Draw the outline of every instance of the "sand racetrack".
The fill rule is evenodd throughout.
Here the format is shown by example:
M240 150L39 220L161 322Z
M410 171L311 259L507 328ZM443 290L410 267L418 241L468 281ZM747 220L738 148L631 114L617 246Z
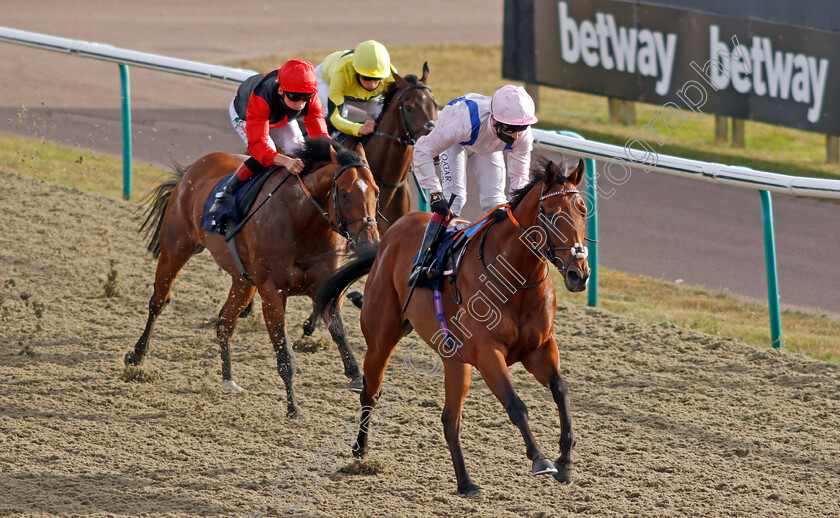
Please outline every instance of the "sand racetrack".
M0 475L0 515L217 516L273 516L300 502L300 516L808 516L840 516L840 367L786 353L763 350L667 324L651 324L559 301L556 330L561 356L573 396L572 410L577 436L575 485L567 486L531 476L521 437L477 374L466 402L463 442L470 470L487 492L473 500L458 496L441 426L442 374L420 379L402 362L408 339L397 350L385 379L397 392L372 439L369 460L357 465L341 447L340 469L326 478L316 476L314 458L353 428L359 398L347 390L337 352L322 328L307 351L299 350L297 386L303 417L286 420L284 392L259 309L239 326L233 340L234 377L248 392L233 395L220 392L220 363L212 325L229 283L206 252L193 259L176 283L171 303L158 321L139 381L124 382L123 354L136 342L144 324L154 265L137 231L136 205L0 172L0 201L5 219L0 241ZM521 366L513 366L514 383L530 411L532 427L543 449L553 458L557 456L558 416L550 396ZM295 298L289 312L290 335L297 340L309 300ZM359 361L364 350L355 307L344 309ZM105 297L105 285L118 288L118 296ZM272 495L272 484L279 479L278 490L298 489Z

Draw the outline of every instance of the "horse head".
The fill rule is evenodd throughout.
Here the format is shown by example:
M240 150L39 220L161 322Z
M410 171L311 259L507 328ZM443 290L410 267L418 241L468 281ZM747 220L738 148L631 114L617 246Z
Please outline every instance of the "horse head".
M348 242L348 246L352 251L358 246L362 248L376 246L380 240L377 225L379 190L371 172L362 145L358 143L353 151L345 150L337 146L331 146L330 156L334 168L331 193L332 200L328 209L330 218L338 232L343 234Z
M584 168L584 161L580 160L576 168L566 176L555 163L549 162L546 167L540 200L538 220L546 235L546 243L544 254L558 269L564 277L565 287L572 292L578 292L586 289L590 273L587 259L588 249L584 244L586 240L585 234L587 209L586 204L577 187L582 179Z
M423 67L423 72L420 78L414 75L403 76L393 73L395 81L386 94L387 109L383 111L383 121L385 115L395 115L397 122L396 133L405 145L414 145L416 139L430 132L434 126L437 119L438 104L428 84L428 78L430 72L427 61Z

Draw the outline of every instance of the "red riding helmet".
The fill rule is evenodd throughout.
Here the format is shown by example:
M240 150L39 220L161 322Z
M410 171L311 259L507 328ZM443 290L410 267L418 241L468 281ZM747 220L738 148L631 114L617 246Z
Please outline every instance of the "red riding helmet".
M317 77L312 64L306 61L294 59L287 62L280 68L278 76L278 83L280 86L280 90L297 93L304 93L313 94L317 93Z

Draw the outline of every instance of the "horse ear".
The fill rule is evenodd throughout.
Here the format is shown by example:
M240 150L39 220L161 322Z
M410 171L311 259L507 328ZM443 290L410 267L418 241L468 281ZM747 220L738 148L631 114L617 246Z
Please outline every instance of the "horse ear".
M578 164L574 171L568 177L567 181L577 186L581 181L583 177L583 174L585 170L584 160L580 159Z
M330 153L331 161L334 163L338 163L338 155L334 146L330 144Z
M430 71L427 60L423 66L422 72L422 76L419 81L423 84L428 84L428 79Z
M545 177L544 182L547 187L553 185L559 173L557 165L551 160L546 166L544 175Z
M396 84L399 89L405 88L406 85L407 87L407 83L405 80L402 76L395 72L393 72L393 76Z
M362 161L366 164L368 164L368 162L364 148L361 142L357 142L355 145L354 150L357 153L362 157Z

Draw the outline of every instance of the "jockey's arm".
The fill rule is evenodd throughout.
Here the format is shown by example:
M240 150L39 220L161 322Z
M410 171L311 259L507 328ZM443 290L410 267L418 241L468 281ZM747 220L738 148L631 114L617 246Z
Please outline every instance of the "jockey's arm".
M430 133L419 138L415 146L413 156L413 163L416 177L420 186L430 192L439 192L443 190L435 169L434 161L437 156L454 145L470 139L471 126L468 112L466 119L460 117L456 106L450 106L440 112L435 128Z
M269 143L269 126L270 108L263 98L253 94L248 102L246 118L246 126L245 130L248 143L248 151L250 155L264 166L270 166L275 163L274 158L277 153Z
M328 103L328 112L327 116L333 127L342 132L354 136L360 136L360 131L362 124L350 121L340 115L341 107L345 101L345 94L349 88L348 80L345 74L337 73L332 78L329 86Z
M508 152L507 161L507 171L510 182L510 190L511 192L529 184L531 153L533 146L533 135L531 129L529 128L521 133Z

